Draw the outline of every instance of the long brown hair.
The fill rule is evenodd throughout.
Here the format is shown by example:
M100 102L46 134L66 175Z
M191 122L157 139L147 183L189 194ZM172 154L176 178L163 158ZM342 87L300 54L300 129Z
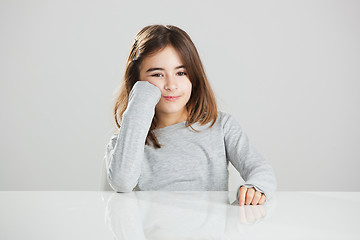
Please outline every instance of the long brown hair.
M144 58L163 49L169 45L175 48L180 56L187 71L190 80L192 84L192 89L191 96L186 105L187 110L189 114L186 121L186 127L190 126L194 131L199 132L190 125L199 121L200 125L204 125L212 121L211 128L217 119L217 106L215 97L207 78L197 50L194 44L187 33L178 27L171 25L149 25L140 30L135 37L132 48L127 60L126 67L122 84L114 106L114 114L115 122L118 128L118 133L121 126L120 122L127 107L130 92L135 83L139 81L140 71L139 67ZM161 147L152 130L156 128L157 121L156 112L152 122L145 142L148 146L150 140L157 149Z

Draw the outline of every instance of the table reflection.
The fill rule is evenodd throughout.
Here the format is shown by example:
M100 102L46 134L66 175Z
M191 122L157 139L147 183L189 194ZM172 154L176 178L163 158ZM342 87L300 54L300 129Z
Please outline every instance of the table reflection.
M274 200L263 205L249 205L240 207L238 201L230 201L228 192L218 191L190 192L172 192L154 191L148 192L135 191L130 193L113 193L108 200L106 210L106 223L115 237L115 239L221 239L232 239L241 236L247 225L257 224L265 220L268 216L269 210L273 209L275 205Z

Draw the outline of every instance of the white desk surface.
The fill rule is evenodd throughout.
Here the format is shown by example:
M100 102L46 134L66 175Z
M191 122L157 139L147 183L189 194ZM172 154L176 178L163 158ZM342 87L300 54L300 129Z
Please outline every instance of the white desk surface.
M263 205L249 205L241 207L234 202L236 192L217 191L209 192L169 192L157 191L122 193L105 191L0 191L0 239L4 240L19 239L87 239L127 239L131 240L144 239L162 239L166 240L185 239L323 239L360 239L360 192L277 192L274 198Z

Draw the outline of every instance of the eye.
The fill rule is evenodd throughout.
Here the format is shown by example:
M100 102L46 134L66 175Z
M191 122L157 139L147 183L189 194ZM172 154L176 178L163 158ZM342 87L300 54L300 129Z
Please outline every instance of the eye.
M162 74L161 73L157 73L150 76L155 77L160 77L160 74L162 77Z
M188 74L185 72L178 72L177 74L181 76L184 76Z

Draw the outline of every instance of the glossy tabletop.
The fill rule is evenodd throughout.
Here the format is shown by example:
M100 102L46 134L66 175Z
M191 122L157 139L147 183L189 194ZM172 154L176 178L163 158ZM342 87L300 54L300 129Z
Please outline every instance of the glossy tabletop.
M125 193L86 191L0 191L0 239L111 239L164 239L168 240L183 239L348 239L360 239L360 192L277 192L274 198L262 205L248 205L240 207L235 200L236 192L223 192L219 191L205 192L175 192L149 191Z

